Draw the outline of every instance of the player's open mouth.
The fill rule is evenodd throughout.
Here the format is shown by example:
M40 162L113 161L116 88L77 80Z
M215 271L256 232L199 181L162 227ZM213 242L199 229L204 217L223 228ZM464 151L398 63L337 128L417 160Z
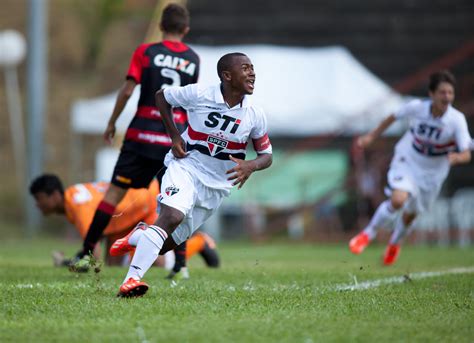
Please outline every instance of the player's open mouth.
M249 87L250 88L253 90L254 88L255 79L251 80L249 80L248 79L247 84Z

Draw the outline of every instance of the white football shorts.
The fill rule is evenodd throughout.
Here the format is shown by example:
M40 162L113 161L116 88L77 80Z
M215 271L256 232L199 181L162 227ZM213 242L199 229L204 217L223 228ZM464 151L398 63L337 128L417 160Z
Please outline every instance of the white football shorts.
M410 197L404 208L408 213L420 213L429 210L438 196L446 176L437 174L436 171L424 169L419 167L405 156L401 155L395 155L392 161L387 175L387 179L389 187L386 188L386 195L391 196L391 191L396 189L408 192Z
M172 234L173 239L178 245L187 240L218 208L229 192L225 190L215 189L203 185L198 178L179 164L172 160L169 164L165 174L162 179L161 192L158 198L158 205L163 204L175 208L184 214L185 218Z

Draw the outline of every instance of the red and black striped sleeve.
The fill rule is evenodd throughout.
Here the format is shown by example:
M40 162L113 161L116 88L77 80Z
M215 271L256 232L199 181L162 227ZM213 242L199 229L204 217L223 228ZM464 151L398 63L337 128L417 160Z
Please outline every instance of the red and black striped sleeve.
M134 51L127 74L126 79L134 80L138 84L140 84L142 75L143 68L149 66L150 60L149 62L149 57L145 55L146 50L150 44L142 44Z

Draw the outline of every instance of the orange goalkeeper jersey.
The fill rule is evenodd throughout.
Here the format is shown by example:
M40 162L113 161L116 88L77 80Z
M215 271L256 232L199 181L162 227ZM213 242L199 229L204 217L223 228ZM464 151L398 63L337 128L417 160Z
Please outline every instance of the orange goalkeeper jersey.
M159 192L159 186L157 181L153 180L148 189L129 189L124 198L117 206L109 224L104 231L104 235L111 235L121 233L125 233L136 225L139 221L143 221L149 224L153 224L157 217L156 210L157 204L156 197ZM102 181L95 183L91 183L77 184L67 188L65 192L65 209L67 218L77 229L83 239L86 235L96 210L110 184Z

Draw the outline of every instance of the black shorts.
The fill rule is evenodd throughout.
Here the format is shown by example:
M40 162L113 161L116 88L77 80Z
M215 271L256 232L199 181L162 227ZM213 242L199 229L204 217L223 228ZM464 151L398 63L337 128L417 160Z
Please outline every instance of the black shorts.
M163 155L161 159L152 159L141 155L129 149L122 149L115 166L112 178L111 183L117 186L125 189L134 188L147 188L154 177L156 176L160 182L166 168L164 165L164 159L165 155Z

